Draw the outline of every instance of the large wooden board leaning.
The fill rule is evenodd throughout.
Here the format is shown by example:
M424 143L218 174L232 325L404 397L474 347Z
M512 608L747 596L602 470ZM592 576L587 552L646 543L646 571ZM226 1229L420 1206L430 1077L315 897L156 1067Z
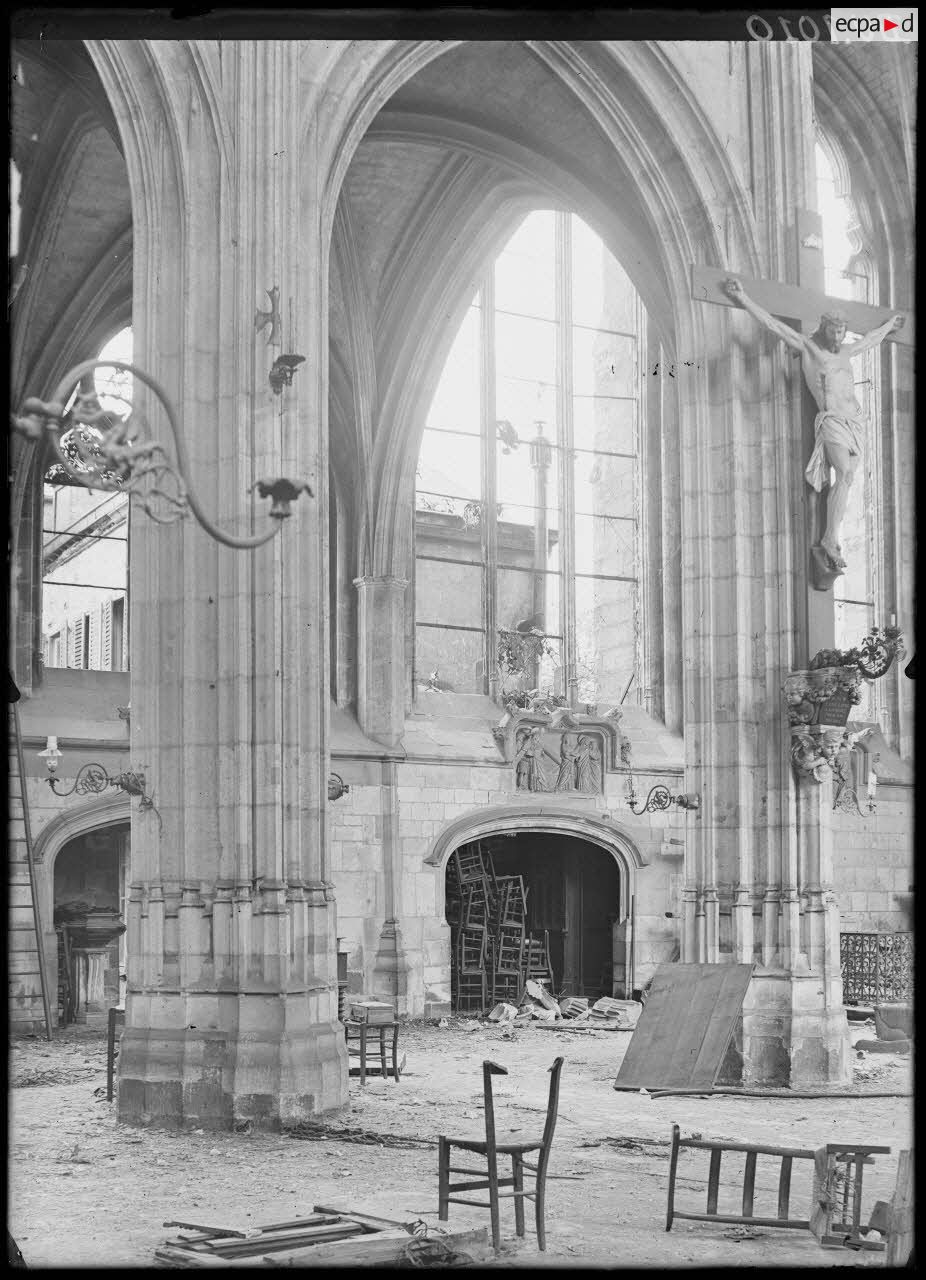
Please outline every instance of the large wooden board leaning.
M615 1082L615 1089L711 1088L727 1052L742 1007L743 999L754 966L746 964L688 964L670 963L659 966Z

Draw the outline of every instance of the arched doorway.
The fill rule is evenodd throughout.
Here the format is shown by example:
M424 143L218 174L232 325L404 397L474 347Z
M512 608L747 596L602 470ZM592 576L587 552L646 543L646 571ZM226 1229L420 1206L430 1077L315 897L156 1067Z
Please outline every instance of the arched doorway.
M73 1022L104 1025L107 1009L120 1003L126 964L124 924L129 838L129 826L112 825L81 833L64 844L53 861L53 919L57 943L57 1007L59 1027Z
M498 833L459 846L449 858L445 869L447 917L451 929L452 999L456 1011L474 1011L521 990L528 971L528 950L533 942L533 958L549 969L549 984L555 994L584 997L592 1001L624 988L627 903L622 902L621 872L613 856L592 841L563 832L530 830ZM481 866L485 872L484 887L460 888L460 871ZM518 943L517 919L523 920L519 981L508 976L514 964L512 946ZM481 960L485 978L467 982L461 971L475 968ZM507 911L501 904L508 894Z

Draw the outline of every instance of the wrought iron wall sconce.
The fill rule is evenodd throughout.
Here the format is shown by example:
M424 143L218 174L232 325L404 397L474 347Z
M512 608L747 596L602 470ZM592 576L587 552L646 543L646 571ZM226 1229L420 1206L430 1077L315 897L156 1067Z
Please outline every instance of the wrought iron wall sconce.
M273 525L266 532L247 537L234 536L218 528L206 514L194 490L185 442L172 403L160 383L133 364L115 360L90 360L73 367L62 378L48 403L33 397L24 401L22 414L12 416L13 428L31 440L49 440L57 462L72 479L90 489L125 492L138 498L147 514L160 523L175 522L190 512L211 538L233 549L253 549L266 543L280 531L282 520L290 515L289 504L304 491L313 496L308 483L280 478L258 481L254 486L262 497L270 497ZM156 440L141 441L140 434L146 421L133 409L123 418L103 408L95 392L80 389L97 368L109 368L133 375L150 389L164 410L173 436L176 455L175 467L163 446ZM280 388L291 383L293 371L304 357L279 356L273 367L282 366ZM66 408L75 389L73 404Z
M333 772L329 774L327 784L327 795L329 801L336 801L350 792L350 786L343 781L339 774Z
M54 793L59 796L100 794L110 786L140 798L140 808L153 810L160 824L161 819L151 797L146 794L146 779L143 770L130 770L114 776L109 775L105 767L97 762L88 762L80 768L71 787L65 790L60 789L56 773L62 753L58 748L56 736L48 736L45 749L37 753L40 759L44 759L49 775L46 781Z
M891 667L895 659L902 659L905 655L901 629L895 625L896 619L892 614L890 624L882 630L873 624L870 634L864 637L858 646L845 651L826 649L819 651L809 663L809 671L826 667L855 666L865 678L871 680L883 677Z
M674 796L664 784L658 784L652 787L648 795L640 808L635 808L636 798L632 783L628 798L629 806L633 814L666 810L674 804L680 809L693 810L700 810L700 796L696 793L683 793Z

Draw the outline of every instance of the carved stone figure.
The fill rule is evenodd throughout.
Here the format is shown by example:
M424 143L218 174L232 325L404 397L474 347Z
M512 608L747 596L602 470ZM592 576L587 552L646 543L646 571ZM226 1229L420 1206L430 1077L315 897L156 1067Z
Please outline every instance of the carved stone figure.
M574 735L564 733L561 741L559 770L554 787L554 791L571 791L577 789L577 743Z
M518 708L509 711L493 729L493 735L502 757L513 766L513 786L523 791L602 795L606 771L613 771L629 764L630 742L621 732L616 722L618 717L596 717L565 707L558 706L550 710L530 710Z
M600 794L602 783L602 763L600 746L594 736L586 734L579 736L576 753L577 761L577 789L586 794Z
M793 766L798 774L813 777L814 781L821 782L833 771L835 758L842 741L842 735L834 736L830 733L813 733L806 729L792 731L791 757Z
M903 327L904 317L897 313L854 343L843 345L847 327L845 315L836 311L822 314L818 329L811 336L800 333L766 311L747 295L739 279L725 281L724 290L759 322L801 355L804 379L817 405L814 448L805 470L806 481L819 493L828 482L831 467L835 477L827 501L825 530L820 545L834 574L844 573L846 564L838 541L852 483L861 459L866 426L855 393L851 358L877 346L892 332Z
M843 736L835 754L833 764L833 771L835 788L833 809L845 807L850 794L857 808L856 790L854 784L852 765L852 748L853 744L847 731Z
M533 791L544 791L548 789L543 766L544 749L542 739L543 728L536 726L519 735L519 747L515 758L516 774L516 785L518 789Z

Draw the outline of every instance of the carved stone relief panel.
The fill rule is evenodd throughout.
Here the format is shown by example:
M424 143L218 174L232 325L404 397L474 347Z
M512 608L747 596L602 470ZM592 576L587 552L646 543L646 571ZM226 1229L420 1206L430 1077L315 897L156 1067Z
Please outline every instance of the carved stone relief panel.
M513 766L513 785L518 791L570 793L599 796L603 793L605 772L629 763L630 743L618 728L619 712L602 718L573 712L561 707L552 713L536 711L515 711L505 716L493 732L504 758Z

